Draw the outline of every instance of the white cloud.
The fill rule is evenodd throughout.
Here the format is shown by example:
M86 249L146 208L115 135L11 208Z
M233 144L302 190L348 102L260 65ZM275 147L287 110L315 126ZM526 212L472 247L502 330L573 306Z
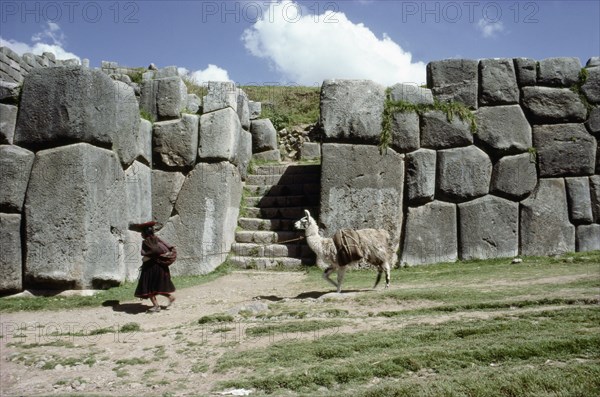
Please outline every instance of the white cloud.
M261 19L243 33L242 39L252 55L270 60L275 69L292 82L304 85L316 85L329 78L370 79L387 86L400 82L422 84L426 79L426 65L422 62L413 62L411 53L405 51L386 34L380 39L367 27L360 23L356 24L346 18L345 13L328 11L320 15L310 15L307 9L291 7L300 7L297 3L288 0L272 3Z
M504 27L503 23L499 21L497 22L491 22L481 18L478 22L477 27L482 33L483 37L486 38L494 37L500 32L504 31Z
M50 52L54 54L57 59L76 59L81 60L80 57L64 49L66 37L58 24L51 22L47 22L47 24L42 32L39 32L33 35L31 39L32 43L30 44L0 37L0 46L5 46L11 49L20 55L27 53L32 53L36 55L42 55L43 52Z
M213 64L209 64L204 70L190 71L185 68L178 68L178 71L181 76L185 76L189 78L197 84L205 84L211 81L231 81L228 74L227 70L221 68Z

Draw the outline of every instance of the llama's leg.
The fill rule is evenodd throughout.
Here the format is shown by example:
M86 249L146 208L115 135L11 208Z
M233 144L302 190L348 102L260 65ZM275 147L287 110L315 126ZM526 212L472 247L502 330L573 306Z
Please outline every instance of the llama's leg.
M343 280L345 273L346 268L347 267L343 266L339 268L338 267L337 276L337 292L340 293L341 293L341 288Z
M381 279L382 273L383 273L383 269L380 267L378 267L378 271L375 283L373 289L376 289Z
M386 277L386 284L385 288L389 288L390 284L390 267L389 262L385 262L384 265L383 265Z
M323 278L333 285L339 290L339 287L337 283L330 278L331 273L335 271L336 270L332 265L325 270L323 274Z

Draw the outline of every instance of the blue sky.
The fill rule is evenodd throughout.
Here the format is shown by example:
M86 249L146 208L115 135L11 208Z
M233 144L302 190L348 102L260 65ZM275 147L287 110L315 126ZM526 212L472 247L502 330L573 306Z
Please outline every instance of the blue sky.
M382 1L360 0L334 1L161 1L0 1L0 44L9 46L19 53L51 50L61 57L89 58L92 67L98 67L103 59L129 66L146 66L153 63L160 67L175 65L182 68L199 81L229 79L243 85L268 83L317 85L327 78L368 78L389 86L397 82L424 83L426 65L429 61L452 58L530 57L538 60L550 57L569 56L579 57L583 65L590 57L600 55L600 1Z

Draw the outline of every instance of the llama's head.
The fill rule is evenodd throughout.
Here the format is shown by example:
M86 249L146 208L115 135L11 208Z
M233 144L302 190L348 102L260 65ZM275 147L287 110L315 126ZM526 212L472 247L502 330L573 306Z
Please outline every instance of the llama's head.
M294 224L295 228L301 230L305 230L309 228L311 226L316 224L315 220L312 218L308 210L304 210L306 215Z

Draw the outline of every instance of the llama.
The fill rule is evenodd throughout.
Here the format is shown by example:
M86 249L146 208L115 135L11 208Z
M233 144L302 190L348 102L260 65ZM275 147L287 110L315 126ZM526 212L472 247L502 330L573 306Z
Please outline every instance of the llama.
M379 284L383 271L387 279L385 288L389 288L390 280L390 267L395 264L393 251L390 245L390 237L388 231L381 229L373 229L347 230L351 235L350 240L355 243L352 248L358 249L362 258L355 256L346 260L334 242L334 238L339 236L340 231L332 238L325 238L320 236L317 223L311 216L308 210L304 210L307 215L295 223L296 229L305 230L305 236L309 246L317 256L317 267L324 269L323 278L336 287L339 294L347 265L355 264L363 260L377 267L378 272L374 288ZM337 283L329 277L333 272L337 272Z

